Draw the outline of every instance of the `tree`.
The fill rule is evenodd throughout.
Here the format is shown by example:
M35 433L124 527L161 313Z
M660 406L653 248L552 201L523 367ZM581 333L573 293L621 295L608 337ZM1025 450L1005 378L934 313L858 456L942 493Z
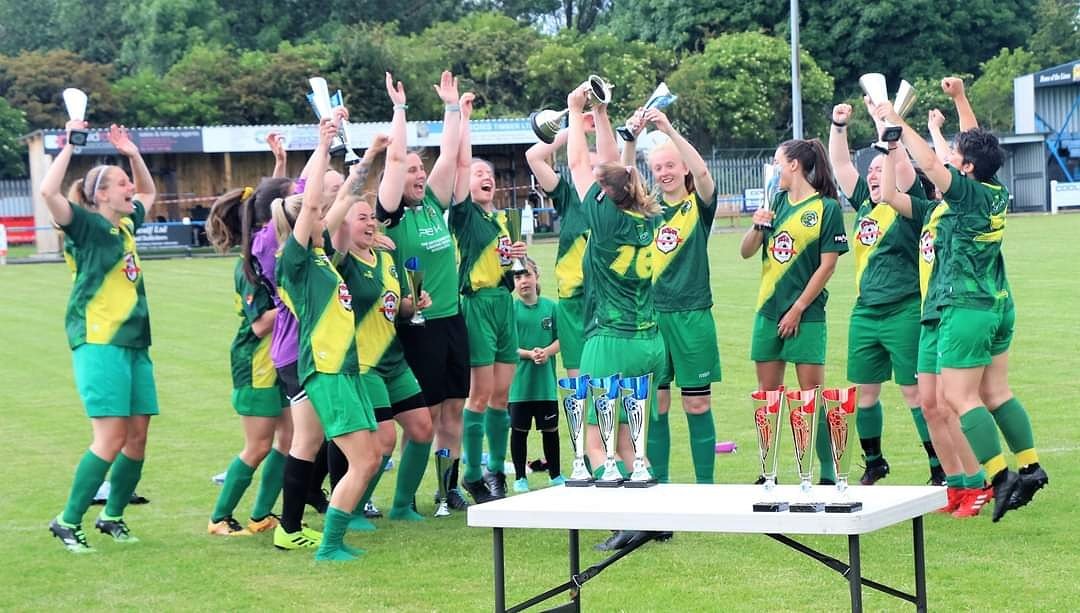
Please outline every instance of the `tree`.
M969 99L981 125L1000 132L1012 132L1014 127L1014 115L1013 78L1039 70L1038 63L1033 53L1020 48L1011 51L1004 48L993 58L981 64L981 76L970 86Z
M24 134L28 131L24 113L13 107L4 99L0 98L0 179L20 178L26 176L26 170L24 159L23 145L18 141L18 137Z
M54 19L56 12L56 0L43 0L34 3L34 11L28 11L26 0L0 0L0 55L16 55L23 51L36 50L56 46Z
M789 4L787 0L766 0L755 2L740 0L700 0L696 2L687 2L680 0L632 0L615 3L602 29L624 40L639 40L652 42L663 48L669 48L679 51L701 51L708 40L722 34L749 31L759 31L772 35L777 24L787 21Z
M143 2L130 4L124 14L124 21L132 26L132 33L123 39L118 59L120 64L132 70L149 69L158 74L163 74L183 56L187 50L198 44L225 44L227 28L214 0L147 0Z
M84 90L89 98L87 120L94 124L107 124L117 118L116 107L109 82L115 72L110 64L99 64L83 60L70 51L53 50L46 52L35 51L21 54L15 57L0 56L0 94L12 106L24 112L30 128L61 128L68 119L62 101L62 92L65 88L74 87Z
M791 86L789 65L790 47L784 40L758 33L725 34L708 42L702 53L686 57L667 81L672 91L682 95L672 108L672 116L686 125L693 136L702 142L709 141L715 146L771 146L791 136ZM833 93L833 78L820 68L808 52L800 52L802 95L807 135L824 134Z
M1040 0L1035 12L1037 16L1036 29L1031 38L1029 46L1041 68L1048 68L1080 58L1080 0Z

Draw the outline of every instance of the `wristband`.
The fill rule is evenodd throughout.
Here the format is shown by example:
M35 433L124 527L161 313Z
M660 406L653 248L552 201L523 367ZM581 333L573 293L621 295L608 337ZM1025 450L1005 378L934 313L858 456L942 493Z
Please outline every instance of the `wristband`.
M445 104L444 108L446 112L460 112L461 108L459 103L454 103L452 104Z
M403 110L403 111L408 109L408 105L403 103L401 104L394 104L393 108L395 111L399 110Z
M838 122L830 118L831 121L834 127L843 128L847 126L847 122Z

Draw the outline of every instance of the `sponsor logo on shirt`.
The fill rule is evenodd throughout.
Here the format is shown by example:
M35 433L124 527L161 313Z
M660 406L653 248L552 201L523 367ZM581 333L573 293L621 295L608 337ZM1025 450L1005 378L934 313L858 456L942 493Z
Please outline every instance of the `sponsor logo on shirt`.
M790 233L786 231L782 231L773 238L773 245L770 249L771 254L776 261L782 264L789 262L797 252L795 248L795 243L794 239Z
M833 236L833 240L834 244L848 244L848 239L846 234L838 234Z
M858 227L857 238L861 244L868 246L872 246L877 242L881 235L880 228L877 220L870 217L865 217L859 221Z
M141 271L137 264L134 253L129 252L124 255L124 266L123 270L127 279L132 282L135 282L138 278Z
M818 222L819 218L817 212L813 210L808 210L802 214L800 220L802 224L806 227L811 228L815 226Z
M665 225L657 232L656 243L657 248L661 253L668 254L675 250L681 241L677 228L671 226Z
M343 282L339 282L338 293L338 297L339 301L346 310L352 312L352 298L347 285Z
M387 320L393 322L396 318L398 307L398 295L391 291L387 291L382 298L382 306L379 310Z
M933 264L935 259L934 236L930 230L924 230L920 236L919 245L920 256L927 264Z
M541 329L546 330L551 330L553 327L553 321L551 317L544 317L541 321Z

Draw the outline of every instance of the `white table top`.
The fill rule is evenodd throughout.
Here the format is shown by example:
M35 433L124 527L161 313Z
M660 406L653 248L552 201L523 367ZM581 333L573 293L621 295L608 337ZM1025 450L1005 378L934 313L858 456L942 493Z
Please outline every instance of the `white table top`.
M766 493L761 485L716 485L664 484L642 489L581 487L553 487L469 507L467 522L470 527L573 529L605 529L745 533L820 534L863 534L926 514L946 505L946 488L930 486L852 486L843 494L833 486L814 486L808 497L795 485L781 485ZM753 512L752 504L767 501L808 502L862 502L863 510L848 514L831 513Z

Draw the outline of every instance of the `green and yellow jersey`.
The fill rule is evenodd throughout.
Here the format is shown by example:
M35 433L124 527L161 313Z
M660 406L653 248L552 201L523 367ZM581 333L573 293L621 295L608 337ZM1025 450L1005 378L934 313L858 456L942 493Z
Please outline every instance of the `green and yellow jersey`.
M953 230L948 245L949 252L944 273L949 280L941 304L974 308L987 308L1009 297L1001 249L1004 236L1009 193L996 179L983 183L961 175L955 168L949 167L952 178L949 190L943 195L949 209L943 214L951 218Z
M402 295L401 287L393 258L389 253L380 251L369 251L360 257L352 253L345 256L339 265L339 269L350 291L355 318L355 342L357 347L360 370L362 374L373 370L383 378L396 376L407 368L402 347L397 336L395 325Z
M261 338L252 331L252 324L268 311L275 307L269 288L261 283L251 283L244 272L242 258L239 258L234 268L235 305L240 324L230 348L230 364L234 390L249 387L261 389L275 387L277 379L275 368L270 356L271 334L267 334Z
M279 295L286 306L296 316L298 323L298 376L302 385L313 373L332 374L355 374L359 371L355 337L355 328L352 299L349 289L323 248L301 246L291 232L280 253L276 268Z
M449 223L458 248L460 260L458 272L461 294L470 295L482 289L502 287L509 290L511 286L505 274L511 266L510 248L512 244L507 227L505 213L501 211L488 212L472 201L471 196L450 208Z
M423 288L430 296L432 303L423 313L428 320L453 316L459 312L459 285L455 246L443 214L444 209L430 189L426 188L424 197L418 206L407 207L403 201L394 213L387 213L380 203L376 203L376 216L384 226L387 235L394 241L396 248L393 252L394 261L403 266L408 258L416 257L423 272Z
M716 200L706 204L695 192L676 203L661 201L662 220L656 234L653 252L653 278L656 309L661 312L671 312L707 309L712 306L712 300L707 243L716 211Z
M780 320L797 300L820 265L822 253L831 252L842 254L848 252L848 241L839 204L834 200L815 193L794 204L789 201L787 192L781 192L774 198L771 209L775 214L771 229L766 230L761 254L762 266L761 281L756 309L759 314L769 319ZM829 295L824 288L803 313L802 321L825 321L825 306Z
M875 306L895 303L916 296L919 291L917 256L921 218L906 219L886 203L876 203L871 202L869 186L865 180L860 176L849 200L857 208L853 229L854 235L853 239L856 275L856 305ZM908 193L913 198L925 198L925 192L917 179Z
M559 240L556 257L555 272L559 298L563 299L583 296L585 292L583 282L583 263L588 237L587 227L580 200L575 190L561 175L555 189L548 193L559 216L560 224Z
M514 301L514 308L519 348L529 351L537 347L543 348L552 344L558 336L556 305L555 301L539 296L537 303L533 305L526 304L519 299ZM530 359L519 359L509 393L509 402L550 401L557 401L555 359L553 355L544 365L537 365Z
M141 202L135 200L133 213L121 219L118 226L114 226L104 217L75 204L70 204L72 215L70 222L61 228L71 243L71 268L74 274L74 281L66 312L65 323L69 346L73 349L83 344L107 344L135 348L145 348L151 344L150 323L140 259L136 250L135 232L144 223L145 209Z
M911 199L913 220L920 221L922 226L918 243L920 292L922 303L922 311L921 322L926 323L940 320L940 306L943 290L942 260L947 256L947 249L952 222L945 214L948 210L948 204L940 201L935 202L913 196Z
M653 294L653 237L660 222L660 218L649 218L636 213L618 209L613 201L594 182L581 203L589 233L589 243L584 260L584 275L587 280L585 291L585 339L598 335L637 338L653 338L657 333L656 311Z

